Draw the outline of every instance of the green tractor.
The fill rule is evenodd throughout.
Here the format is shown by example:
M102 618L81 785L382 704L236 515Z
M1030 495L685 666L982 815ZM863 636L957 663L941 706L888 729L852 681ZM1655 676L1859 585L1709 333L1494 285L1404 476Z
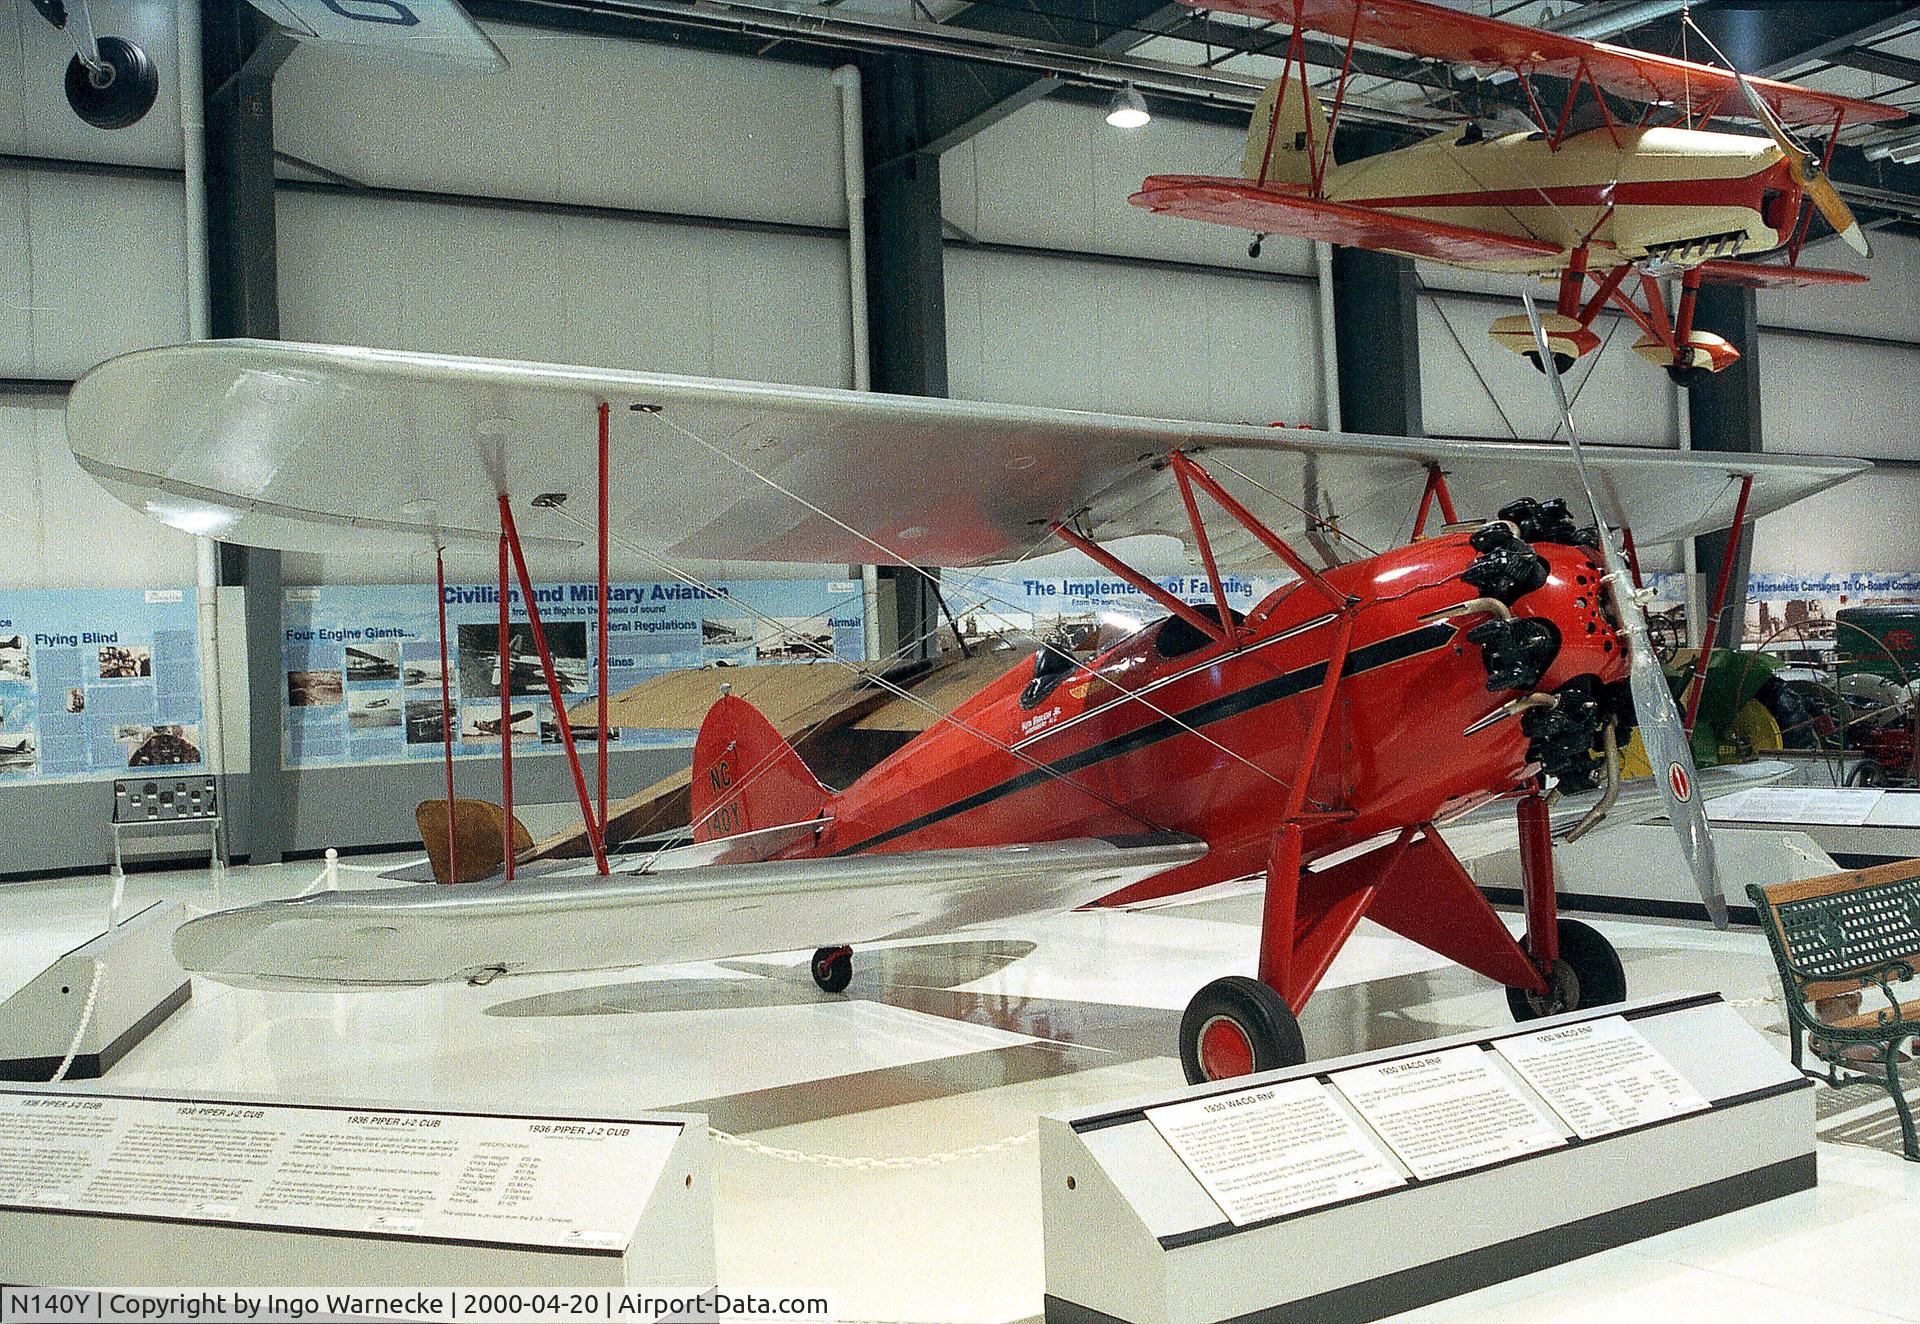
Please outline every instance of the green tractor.
M1845 718L1836 719L1834 695L1818 682L1795 675L1800 669L1765 652L1733 649L1713 649L1708 658L1704 686L1692 735L1692 752L1699 767L1743 762L1784 750L1817 750L1827 748ZM1677 703L1684 713L1699 656L1698 650L1677 650L1666 662L1666 673ZM1650 769L1636 732L1623 754L1623 774L1628 777L1648 775Z

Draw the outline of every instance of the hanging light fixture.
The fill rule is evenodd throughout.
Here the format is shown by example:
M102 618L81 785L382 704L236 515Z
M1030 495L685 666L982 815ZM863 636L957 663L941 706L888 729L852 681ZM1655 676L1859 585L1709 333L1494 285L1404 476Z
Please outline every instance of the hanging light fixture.
M1126 129L1136 129L1150 123L1151 116L1142 97L1130 82L1116 90L1110 102L1105 122L1115 127Z

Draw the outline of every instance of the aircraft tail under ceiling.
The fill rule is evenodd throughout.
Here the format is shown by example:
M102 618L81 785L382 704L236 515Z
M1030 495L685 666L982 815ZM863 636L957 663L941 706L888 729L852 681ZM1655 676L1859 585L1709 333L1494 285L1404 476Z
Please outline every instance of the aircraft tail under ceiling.
M1244 177L1262 183L1310 184L1312 180L1312 163L1325 149L1329 129L1326 115L1314 91L1300 77L1280 77L1269 83L1258 101L1250 120L1241 169Z

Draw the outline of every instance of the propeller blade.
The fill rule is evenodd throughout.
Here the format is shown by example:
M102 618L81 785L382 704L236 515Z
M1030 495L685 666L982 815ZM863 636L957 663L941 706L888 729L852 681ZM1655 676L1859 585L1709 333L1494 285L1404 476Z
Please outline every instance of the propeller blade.
M1687 733L1650 636L1646 610L1633 594L1631 575L1603 516L1584 462L1563 381L1556 367L1531 290L1523 288L1522 296L1546 374L1552 384L1569 440L1570 454L1599 534L1608 590L1627 649L1630 688L1643 743L1671 821L1705 907L1716 928L1728 927L1728 914Z
M1814 153L1791 134L1752 84L1689 18L1688 23L1728 65L1750 109L1791 165L1797 182L1806 191L1825 220L1846 243L1862 256L1871 257L1871 247L1851 211L1820 167Z
M1752 112L1787 158L1803 162L1811 158L1812 153L1792 135L1746 77L1736 68L1732 72Z
M1829 178L1824 174L1818 174L1807 180L1804 187L1825 220L1851 248L1864 257L1872 257L1872 249L1863 230Z

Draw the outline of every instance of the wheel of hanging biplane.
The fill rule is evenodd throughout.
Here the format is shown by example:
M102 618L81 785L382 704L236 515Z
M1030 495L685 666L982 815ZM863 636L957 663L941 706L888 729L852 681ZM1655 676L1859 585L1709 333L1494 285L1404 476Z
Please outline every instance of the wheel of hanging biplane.
M1183 1016L1179 1032L1180 1057L1188 1083L1218 1080L1305 1062L1306 1053L1298 1021L1292 1009L1280 995L1258 980L1239 975L1214 980L1196 993Z
M141 47L119 36L100 37L96 43L97 60L89 64L76 55L68 65L63 83L72 110L89 125L109 131L128 127L142 119L156 102L159 86L156 66L148 53Z
M821 990L830 993L841 993L849 986L852 976L852 950L848 947L822 947L816 951L810 963L810 969L813 980Z
M1576 360L1574 356L1569 354L1556 352L1553 357L1557 371L1564 374L1572 367ZM1537 350L1524 352L1524 357L1536 370L1544 374L1545 370L1541 356Z
M1559 956L1548 973L1549 990L1544 995L1517 988L1507 988L1507 998L1514 1020L1522 1022L1551 1015L1624 1001L1627 994L1626 980L1621 960L1610 942L1596 930L1582 922L1563 918L1558 921Z

